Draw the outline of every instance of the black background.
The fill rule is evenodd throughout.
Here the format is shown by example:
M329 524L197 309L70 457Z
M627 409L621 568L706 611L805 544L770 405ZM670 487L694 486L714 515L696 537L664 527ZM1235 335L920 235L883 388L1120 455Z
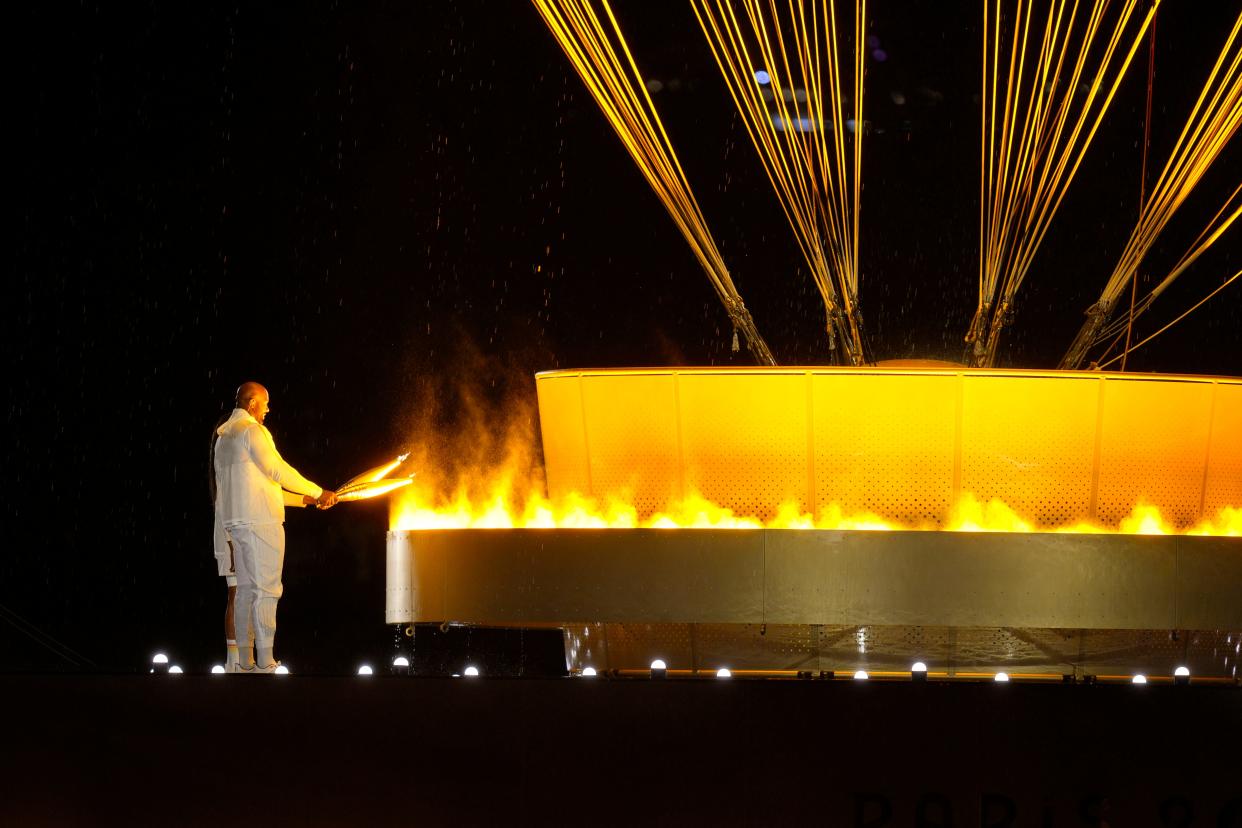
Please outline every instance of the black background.
M47 4L24 7L10 25L7 115L10 272L2 305L6 434L2 445L4 549L0 564L2 670L139 667L158 646L193 670L219 659L223 588L213 570L206 474L208 434L242 380L259 379L272 390L270 426L285 457L311 478L328 486L415 443L450 446L466 399L480 400L488 417L527 416L534 371L559 367L746 363L731 352L728 320L692 257L529 4L467 1L429 4ZM911 1L869 4L886 61L869 60L862 230L862 301L877 358L957 358L975 300L978 254L979 10L976 4ZM687 5L619 3L619 16L645 74L665 86L655 97L726 261L779 362L823 364L822 306ZM1143 49L1027 279L1001 364L1053 367L1118 257L1137 213L1146 77ZM291 515L280 651L300 669L349 671L359 658L383 649L383 502ZM1150 169L1162 164L1238 10L1224 2L1164 4L1159 15ZM1131 370L1242 374L1236 290L1231 289L1130 359ZM1240 178L1236 142L1159 243L1144 271L1165 273ZM1238 269L1237 230L1217 244L1139 326L1151 332ZM22 632L24 628L73 648L67 659Z
M80 677L7 676L0 679L12 708L35 712L8 725L0 766L0 818L11 824L215 825L262 811L265 824L470 825L670 825L815 825L866 828L977 826L1214 826L1242 826L1242 798L1234 757L1240 729L1236 687L1207 687L854 681L435 679L303 677L258 682L207 677L86 676ZM261 725L265 749L241 753L228 733L237 727L239 710ZM221 794L241 773L263 780L267 800L249 805Z

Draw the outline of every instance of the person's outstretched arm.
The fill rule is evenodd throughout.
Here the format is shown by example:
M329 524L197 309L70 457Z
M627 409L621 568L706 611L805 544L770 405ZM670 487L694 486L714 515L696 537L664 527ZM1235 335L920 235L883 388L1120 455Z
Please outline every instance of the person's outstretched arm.
M282 458L276 448L269 432L265 428L252 426L247 432L247 442L251 457L263 474L278 484L285 490L300 495L309 495L317 500L324 493L323 488L308 480Z

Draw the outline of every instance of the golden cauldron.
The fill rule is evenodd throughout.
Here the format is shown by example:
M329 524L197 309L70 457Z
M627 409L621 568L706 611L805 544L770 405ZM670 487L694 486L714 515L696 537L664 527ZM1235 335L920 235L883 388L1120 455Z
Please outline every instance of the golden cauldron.
M1128 681L1131 671L1166 677L1179 665L1198 675L1236 681L1242 625L1242 548L1235 529L1242 484L1242 380L1210 377L893 366L872 368L696 368L553 371L536 375L548 496L617 499L633 506L641 523L622 528L419 529L397 526L388 535L386 620L391 624L554 626L564 630L567 668L644 669L656 657L679 669L711 673L719 666L769 671L907 671L916 659L949 676L986 675L998 670L1050 677L1100 675ZM745 527L668 531L657 518L669 504L696 497L755 521ZM916 531L964 527L952 510L969 499L1007 504L1028 525L992 532ZM1143 505L1158 509L1172 534L1150 536L1124 524ZM893 531L853 531L871 526L818 519L824 514L873 515ZM790 514L816 516L811 524L783 519Z
M911 527L936 528L965 493L985 502L997 498L1035 526L1049 528L1087 522L1112 528L1141 504L1153 506L1175 527L1187 528L1242 500L1242 379L1197 376L944 368L802 368L571 369L540 373L536 379L548 491L552 498L574 491L598 497L619 496L635 504L641 518L693 493L741 515L769 521L784 503L813 515L836 505L846 514L868 513Z

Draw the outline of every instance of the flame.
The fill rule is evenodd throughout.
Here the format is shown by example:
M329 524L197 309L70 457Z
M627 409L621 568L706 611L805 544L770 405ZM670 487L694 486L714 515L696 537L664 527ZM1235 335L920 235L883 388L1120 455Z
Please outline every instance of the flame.
M375 483L385 478L405 461L410 456L408 452L398 456L393 460L385 464L367 470L351 478L337 488L338 494L349 490L361 484Z
M347 502L378 497L408 485L412 483L413 473L404 478L384 479L409 457L408 452L400 455L388 463L367 470L338 487L336 491L338 501Z
M338 494L337 501L344 502L378 497L413 483L412 478L400 478L391 480L384 480L380 479L353 484L348 490Z
M363 478L360 482L365 482L370 483L379 481L386 477L406 460L409 455L408 452L399 456L389 463L364 473Z
M424 501L415 490L394 500L389 524L396 530L465 529L548 529L579 528L606 529L757 529L761 528L876 531L903 530L970 532L1058 532L1104 534L1183 534L1242 537L1242 509L1224 508L1213 518L1188 529L1180 529L1162 516L1156 507L1140 503L1116 527L1084 522L1071 525L1042 526L1024 518L997 498L983 503L971 494L964 494L942 521L914 523L894 521L866 512L848 514L836 503L812 515L793 503L782 504L770 521L738 514L697 494L670 503L647 518L640 519L637 508L623 496L596 499L575 493L554 500L534 492L520 500L502 484L481 500L472 499L466 488L459 489L449 500Z
M1135 503L1131 514L1115 525L1084 522L1067 525L1046 525L997 499L984 500L965 492L945 514L914 522L868 512L852 512L834 502L812 515L795 502L783 503L770 518L739 514L694 492L653 509L651 503L639 503L625 490L596 498L577 491L548 498L541 460L539 423L533 398L519 394L493 399L478 389L463 385L440 390L440 396L420 397L408 409L416 413L409 424L410 467L418 470L417 478L390 499L390 528L397 530L472 529L757 529L762 528L875 531L898 530L971 532L1064 532L1098 534L1181 534L1242 537L1242 509L1229 507L1191 527L1176 522L1148 503ZM473 369L491 382L495 377L484 362ZM523 374L512 385L528 389Z

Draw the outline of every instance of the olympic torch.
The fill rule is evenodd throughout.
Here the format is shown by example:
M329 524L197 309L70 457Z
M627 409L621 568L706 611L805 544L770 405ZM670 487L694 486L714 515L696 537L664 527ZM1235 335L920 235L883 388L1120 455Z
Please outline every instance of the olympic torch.
M409 457L407 452L385 464L367 470L349 479L336 490L338 502L361 500L382 496L412 483L414 472L402 477L389 477Z

